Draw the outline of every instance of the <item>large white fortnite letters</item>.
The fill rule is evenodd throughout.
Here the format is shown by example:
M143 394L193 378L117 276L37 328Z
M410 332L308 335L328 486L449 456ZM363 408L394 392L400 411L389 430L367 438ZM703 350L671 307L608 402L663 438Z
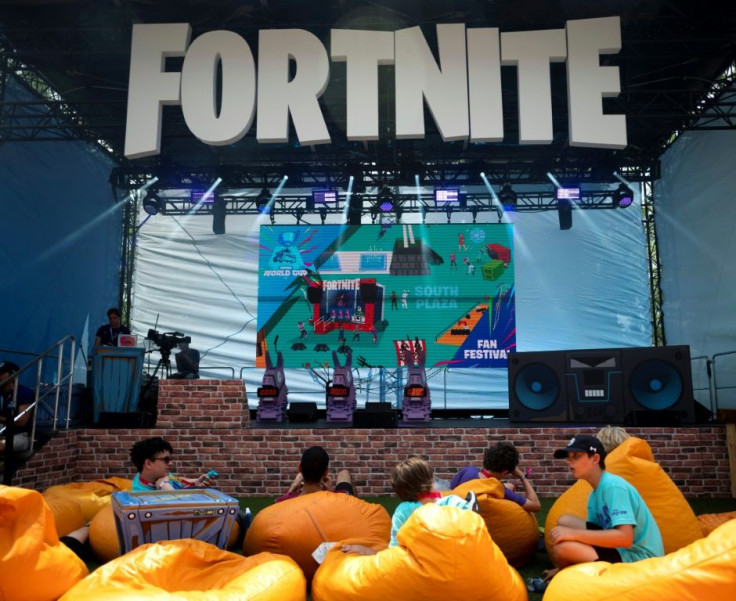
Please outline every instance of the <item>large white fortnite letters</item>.
M467 28L461 24L437 24L438 62L418 26L393 32L332 29L330 57L318 38L305 30L260 30L257 73L249 44L234 32L218 31L203 34L190 45L191 27L187 24L135 25L133 29L125 149L125 157L136 158L160 153L162 106L179 104L188 127L200 141L214 146L234 143L248 133L257 110L257 141L287 143L290 116L300 143L306 145L331 142L319 101L329 82L329 61L346 62L346 133L349 140L367 141L379 139L378 108L378 71L381 65L395 65L396 138L424 138L424 105L429 109L443 140L500 141L504 137L501 86L501 66L514 66L518 72L520 144L550 144L554 135L549 62L567 61L569 128L570 145L622 148L627 144L625 115L602 113L602 98L620 94L619 69L600 66L600 54L615 53L622 49L619 17L568 21L566 29L501 33L495 28ZM185 57L181 73L166 70L166 57ZM219 104L216 91L218 67L223 75ZM296 64L295 76L290 80L290 60Z

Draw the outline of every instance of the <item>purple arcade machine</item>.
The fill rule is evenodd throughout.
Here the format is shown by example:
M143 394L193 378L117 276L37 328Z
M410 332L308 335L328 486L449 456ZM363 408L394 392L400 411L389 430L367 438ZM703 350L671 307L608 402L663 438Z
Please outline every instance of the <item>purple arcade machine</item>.
M286 414L288 402L288 389L285 383L284 365L283 354L276 349L278 336L273 344L277 355L277 362L275 367L271 361L269 350L264 351L266 367L262 380L262 386L257 389L258 404L257 413L257 421L270 421L283 422Z
M425 358L426 354L421 347L417 346L414 350L406 349L406 362L408 369L407 385L404 389L402 408L403 417L400 426L407 427L424 425L430 421L431 405L430 392L427 383L425 365Z
M332 351L334 366L333 379L327 382L326 389L326 422L334 422L352 424L354 412L357 406L357 402L351 367L352 361L352 351L347 349L345 364L341 366L336 352Z

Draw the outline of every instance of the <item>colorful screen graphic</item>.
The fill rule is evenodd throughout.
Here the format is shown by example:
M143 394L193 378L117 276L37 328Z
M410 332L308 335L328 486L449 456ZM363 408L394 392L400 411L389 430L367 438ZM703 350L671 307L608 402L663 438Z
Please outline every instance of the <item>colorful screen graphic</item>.
M263 350L273 348L276 341L288 368L331 363L331 351L345 352L350 348L359 365L394 367L405 364L408 354L419 349L426 354L426 366L469 367L507 367L507 352L515 350L515 296L512 228L509 224L384 225L262 226L260 230L257 365L264 366Z

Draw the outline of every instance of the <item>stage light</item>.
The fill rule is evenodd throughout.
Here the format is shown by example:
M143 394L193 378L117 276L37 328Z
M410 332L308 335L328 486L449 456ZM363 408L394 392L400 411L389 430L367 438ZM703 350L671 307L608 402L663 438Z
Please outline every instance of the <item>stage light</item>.
M479 207L475 206L473 206L472 208L471 206L472 222L476 223L477 216L479 212Z
M327 210L325 207L321 207L318 212L321 220L321 222L324 226L326 220L327 214Z
M387 185L384 185L380 192L378 194L376 203L382 212L386 213L391 212L395 210L394 194Z
M427 206L424 203L420 202L419 205L419 209L421 220L422 223L426 223Z
M451 221L451 217L453 212L453 207L448 205L446 208L447 222L448 223L452 222Z
M564 198L559 198L557 201L557 205L559 225L560 230L567 230L572 228L572 204L571 200Z
M498 194L498 198L506 211L511 211L516 210L518 197L517 193L511 187L510 183L505 183L502 187Z
M613 194L613 205L615 209L617 207L622 208L626 208L630 206L633 202L634 193L628 186L622 183L618 188Z
M145 212L149 215L153 216L159 213L164 211L164 204L158 196L154 191L149 191L146 195L142 203L143 208Z
M397 206L396 209L396 223L399 223L401 220L403 214L403 210L402 208Z
M355 193L349 196L349 202L347 210L347 221L348 225L361 225L362 218L363 200L361 193Z
M264 187L261 191L256 198L256 207L258 212L265 214L269 212L271 208L269 205L269 202L271 198L271 194L268 188Z
M212 209L213 219L213 233L218 235L225 234L225 221L227 209L225 200L217 196L214 201Z
M296 223L299 224L306 211L302 208L297 208L296 207L295 212Z

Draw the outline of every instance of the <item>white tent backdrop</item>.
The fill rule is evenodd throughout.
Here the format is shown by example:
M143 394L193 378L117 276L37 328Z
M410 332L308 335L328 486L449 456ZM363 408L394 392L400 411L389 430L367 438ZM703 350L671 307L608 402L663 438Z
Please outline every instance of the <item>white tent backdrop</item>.
M662 158L663 178L655 185L656 221L661 261L663 265L661 280L666 337L668 344L690 344L692 356L712 356L719 353L736 351L736 235L736 157L733 152L736 141L736 131L686 132ZM716 357L716 367L719 407L736 408L736 354Z
M651 345L646 247L642 228L639 202L624 210L573 210L573 228L561 232L556 211L514 214L517 346L520 351ZM162 333L177 331L192 337L192 346L201 351L202 376L245 378L248 392L253 393L263 372L255 368L257 299L258 235L260 225L269 225L268 216L226 216L226 235L213 235L211 216L172 216L159 214L142 225L137 242L131 329L143 338L151 327ZM507 370L503 369L430 370L433 408L508 408ZM319 381L303 369L286 370L290 401L309 400L324 403L324 391ZM358 393L359 406L366 400L396 401L396 390L388 390L384 400L376 380L363 382ZM428 214L426 223L445 223L445 213ZM469 213L453 214L452 223L472 221ZM419 214L403 215L404 223L419 223ZM294 223L294 216L279 215L276 223ZM341 223L341 217L329 215L327 223ZM318 215L307 215L307 222L319 223ZM158 351L150 355L154 366L159 359ZM361 377L375 377L361 369ZM497 221L492 212L490 222Z

